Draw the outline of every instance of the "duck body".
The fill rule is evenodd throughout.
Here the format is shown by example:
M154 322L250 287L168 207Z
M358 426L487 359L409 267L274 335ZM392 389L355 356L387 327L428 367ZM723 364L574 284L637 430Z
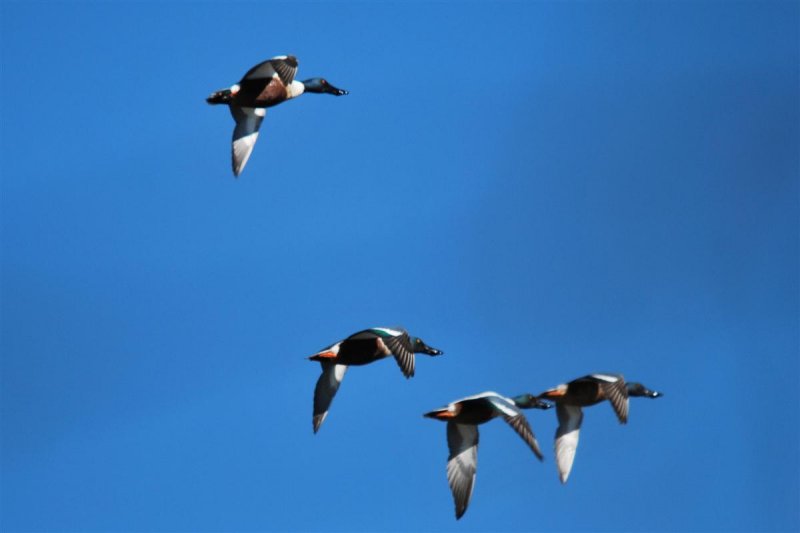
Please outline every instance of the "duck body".
M556 461L561 482L566 483L572 468L577 447L583 418L582 408L592 406L604 401L608 400L621 424L626 424L628 419L629 403L629 396L642 396L654 398L664 395L659 392L649 390L640 383L626 383L622 374L598 373L582 377L543 392L538 397L554 402L559 425L556 431L555 442Z
M522 414L521 408L528 408L535 407L546 410L550 406L530 395L524 395L514 398L509 398L492 391L488 391L479 394L454 401L447 406L427 413L423 416L461 424L480 425L500 416L517 416Z
M449 452L447 467L447 478L454 499L456 519L460 519L464 515L471 499L477 471L478 426L498 417L502 417L527 444L540 461L543 457L533 432L521 409L526 408L548 409L550 405L529 394L509 398L491 391L453 401L446 406L424 414L424 416L447 422L447 437Z
M368 364L390 356L395 356L402 371L407 378L414 377L414 353L425 353L432 356L442 355L441 351L430 347L417 337L412 338L404 328L375 327L355 333L347 338L332 345L309 357L313 361L325 361L350 366L359 366Z
M568 383L549 390L542 394L542 398L551 399L561 404L585 407L591 406L606 400L620 398L627 399L624 378L618 374L593 374L576 379Z
M298 66L297 58L291 55L274 57L251 68L240 81L229 88L216 91L205 100L210 104L227 104L236 123L232 144L232 167L235 176L239 176L250 156L256 141L261 123L266 114L266 109L277 105L287 100L295 98L307 92L332 94L338 96L348 94L348 91L336 88L322 78L314 78L301 82L294 79Z
M313 416L312 421L314 432L318 431L327 415L333 399L349 366L363 366L393 355L397 363L406 378L414 377L415 369L415 353L424 353L431 356L442 355L442 351L431 347L417 337L413 337L402 327L376 327L358 332L341 341L329 346L310 356L309 360L321 362L322 372L315 387Z

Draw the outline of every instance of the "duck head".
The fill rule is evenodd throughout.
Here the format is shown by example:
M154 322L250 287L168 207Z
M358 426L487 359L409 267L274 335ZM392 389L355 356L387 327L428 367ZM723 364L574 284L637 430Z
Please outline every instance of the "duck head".
M653 398L663 396L663 393L657 391L653 391L647 388L640 383L634 382L630 382L626 384L626 385L629 396L643 396Z
M412 337L411 340L413 351L416 353L424 353L431 356L435 356L442 355L443 351L434 348L429 346L423 341L417 337Z
M521 408L535 408L544 410L552 408L553 404L541 400L532 394L527 393L511 398L515 405Z
M325 93L332 94L336 96L340 96L349 94L349 91L337 88L332 85L323 78L312 78L302 82L304 87L304 92L317 93Z

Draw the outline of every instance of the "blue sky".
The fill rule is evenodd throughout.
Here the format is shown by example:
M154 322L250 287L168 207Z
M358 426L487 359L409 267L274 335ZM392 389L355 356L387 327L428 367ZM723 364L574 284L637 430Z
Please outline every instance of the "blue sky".
M277 3L5 2L0 5L2 100L1 313L2 529L6 531L787 531L800 529L799 282L800 117L798 35L800 11L796 2ZM536 392L594 371L620 372L666 394L664 399L632 401L630 423L620 427L608 405L588 409L570 483L559 485L552 450L554 412L528 412L546 457L542 464L500 420L482 426L476 488L467 514L457 523L445 475L445 427L421 413L477 391ZM352 93L343 98L312 94L269 110L252 157L239 181L230 176L229 145L233 123L226 109L205 104L209 92L229 85L260 60L286 52L300 58L299 79L320 75ZM304 357L362 328L399 324L447 353L439 358L418 357L416 377L406 381L392 360L350 370L318 436L311 433L312 392L320 367Z

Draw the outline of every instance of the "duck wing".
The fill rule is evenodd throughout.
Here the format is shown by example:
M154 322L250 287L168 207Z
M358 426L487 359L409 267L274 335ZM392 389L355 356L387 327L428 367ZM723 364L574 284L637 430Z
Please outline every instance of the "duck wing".
M543 459L543 455L533 432L525 416L521 412L520 414L512 417L508 416L503 416L504 419L528 445L541 462Z
M250 80L269 79L277 75L283 84L287 87L294 79L298 66L298 62L295 56L287 55L285 56L277 56L271 59L265 61L251 68L243 77L241 81Z
M616 378L612 381L607 381L599 378L598 381L602 390L604 397L608 399L612 406L621 424L626 424L628 416L629 402L627 387L624 379L621 375L617 376L612 376L596 375L597 378L604 377L611 377Z
M314 434L317 432L325 419L333 399L342 381L348 367L346 365L336 364L326 361L321 361L322 372L316 384L314 394L313 425Z
M394 357L398 365L406 378L410 378L414 376L415 372L415 358L411 340L407 332L404 331L393 337L383 338L383 341Z
M236 124L233 134L232 141L232 167L234 175L238 177L245 166L251 154L258 137L260 125L266 113L264 108L239 107L231 104L229 107Z
M479 436L477 426L472 425L460 424L450 421L447 425L447 436L449 451L447 467L447 476L449 485L454 498L456 517L459 520L466 510L472 495L477 469L477 451Z
M509 399L495 393L489 393L482 397L484 400L489 402L492 406L514 430L528 445L537 457L542 461L543 455L533 432L526 418L520 409Z
M583 418L582 408L578 406L565 405L560 403L556 407L556 411L559 422L559 426L556 432L555 443L555 447L556 461L561 482L565 484L570 474L578 444L580 428Z

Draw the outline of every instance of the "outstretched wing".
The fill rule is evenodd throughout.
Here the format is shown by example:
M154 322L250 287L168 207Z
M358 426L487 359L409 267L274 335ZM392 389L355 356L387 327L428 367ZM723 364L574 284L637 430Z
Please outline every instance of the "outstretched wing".
M345 365L336 364L326 361L321 361L322 372L316 384L314 395L313 426L314 433L317 432L325 419L333 399L338 389L348 367Z
M447 436L449 451L447 467L447 476L455 504L456 518L460 519L466 510L471 498L475 481L477 466L478 427L473 425L458 424L452 421L447 423Z
M541 462L543 459L543 455L533 432L529 424L524 415L521 413L515 416L504 416L505 421L507 422L528 445Z
M265 108L257 108L241 107L230 105L230 110L236 124L233 134L232 143L232 167L234 175L238 177L245 166L251 154L258 137L260 125L266 113Z
M484 396L492 406L503 418L523 439L529 446L536 456L542 461L543 455L533 432L522 411L509 399L495 393L492 393Z
M622 375L595 374L591 376L596 379L602 389L604 397L608 399L612 406L621 424L627 424L629 402L627 389L625 381Z
M556 407L557 416L559 421L559 426L556 432L555 443L555 447L556 461L561 482L565 484L570 474L578 444L580 428L583 418L583 414L580 406L572 406L559 403Z
M397 336L383 338L383 341L394 357L401 370L406 378L413 377L415 372L415 358L411 340L407 332L404 331Z
M288 55L284 56L277 56L261 63L251 68L244 76L241 81L273 78L277 74L283 84L288 86L294 79L298 66L298 62L295 56Z

